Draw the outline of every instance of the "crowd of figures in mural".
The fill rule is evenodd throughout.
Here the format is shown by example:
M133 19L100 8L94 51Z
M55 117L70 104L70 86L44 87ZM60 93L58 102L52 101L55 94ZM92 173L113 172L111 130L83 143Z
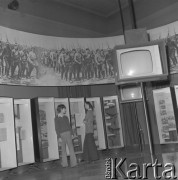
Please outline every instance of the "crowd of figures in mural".
M45 48L40 46L30 45L22 45L11 38L11 44L8 40L8 35L6 38L0 41L0 84L36 85L35 86L45 85L54 86L77 85L84 84L82 85L93 84L114 83L114 61L112 57L113 46L110 47L107 41L104 48L99 42L98 46L94 47L89 45L84 47L79 44L75 45L71 43L71 46L66 47L61 44L60 48ZM168 49L168 59L170 67L170 73L178 73L178 36L176 33L170 37L169 33L165 39ZM70 42L70 39L66 40L66 41Z
M170 72L173 73L177 73L178 71L178 34L174 34L176 35L169 37L168 35L167 41L168 53L168 57L170 65Z
M45 75L45 73L51 72L57 76L59 81L65 81L71 84L78 82L81 83L88 80L95 81L111 78L113 79L114 74L113 65L113 61L111 57L112 49L99 49L93 50L89 48L73 48L69 49L63 48L57 50L53 49L50 50L39 47L29 47L20 45L16 43L11 45L8 41L6 42L0 41L0 75L1 79L9 79L14 80L29 79L33 78L38 79Z

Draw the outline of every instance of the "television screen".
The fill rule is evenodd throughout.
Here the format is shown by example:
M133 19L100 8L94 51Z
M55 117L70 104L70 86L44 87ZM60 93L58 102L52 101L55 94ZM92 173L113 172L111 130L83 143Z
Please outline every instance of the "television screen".
M138 85L127 85L129 86L125 85L127 86L122 86L120 90L121 92L121 100L124 101L138 100L142 98L141 87Z
M136 76L141 74L145 75L144 74L152 73L153 71L153 64L152 57L150 51L146 50L138 50L134 51L131 51L125 52L120 55L121 63L121 74L123 74L127 76ZM140 66L143 67L148 67L146 68L140 68Z
M134 45L129 46L127 45L115 48L115 61L116 65L115 66L115 70L116 84L133 83L138 82L142 82L160 80L166 79L168 75L167 60L165 44L163 41L154 41L138 45Z

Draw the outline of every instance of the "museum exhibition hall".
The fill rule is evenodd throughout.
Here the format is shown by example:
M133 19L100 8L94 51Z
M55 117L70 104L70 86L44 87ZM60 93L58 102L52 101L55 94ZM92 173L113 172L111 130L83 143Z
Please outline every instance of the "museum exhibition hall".
M0 180L95 180L116 179L120 180L127 179L176 179L178 175L178 32L178 0L0 0Z

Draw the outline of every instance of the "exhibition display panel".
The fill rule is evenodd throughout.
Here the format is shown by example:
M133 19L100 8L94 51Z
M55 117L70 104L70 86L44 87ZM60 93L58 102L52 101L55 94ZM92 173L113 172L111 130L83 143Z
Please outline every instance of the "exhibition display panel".
M16 147L15 136L14 120L14 116L13 99L11 98L0 98L0 171L1 171L14 168L17 167Z
M34 153L33 134L32 125L31 106L31 100L29 99L14 99L14 114L15 120L16 138L17 157L17 161L18 165L19 166L36 162L35 161Z
M70 106L70 119L73 132L73 133L75 137L73 140L75 154L79 154L83 152L83 146L85 135L85 126L83 122L83 121L85 117L84 100L84 98L71 98L70 100L69 98Z
M57 136L55 129L55 120L54 122L55 115L54 98L38 98L33 100L33 105L35 106L36 116L36 123L32 125L34 129L37 128L34 131L36 138L38 138L38 141L35 142L35 148L36 160L42 162L50 161L54 160L59 159L58 145Z
M123 141L122 125L121 121L119 105L118 98L117 96L110 96L108 97L103 97L104 111L105 121L106 129L106 133L108 145L109 150L110 149L123 147L124 146Z
M94 122L94 136L95 142L97 146L98 150L106 149L105 135L104 132L103 119L101 105L101 99L98 97L94 97L96 98L88 98L85 100L91 103L93 107L94 119L95 119Z
M154 103L155 105L156 116L158 128L160 143L160 144L175 143L177 143L178 141L178 137L176 124L174 112L172 99L171 92L169 87L165 88L164 88L153 90Z

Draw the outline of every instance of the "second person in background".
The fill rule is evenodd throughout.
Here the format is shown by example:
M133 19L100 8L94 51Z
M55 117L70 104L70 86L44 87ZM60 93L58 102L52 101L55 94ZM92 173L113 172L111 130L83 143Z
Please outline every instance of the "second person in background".
M86 111L85 120L84 118L85 130L85 136L83 148L83 160L88 163L93 162L99 159L98 153L94 138L94 118L93 107L91 103L89 102L85 102L84 106Z

